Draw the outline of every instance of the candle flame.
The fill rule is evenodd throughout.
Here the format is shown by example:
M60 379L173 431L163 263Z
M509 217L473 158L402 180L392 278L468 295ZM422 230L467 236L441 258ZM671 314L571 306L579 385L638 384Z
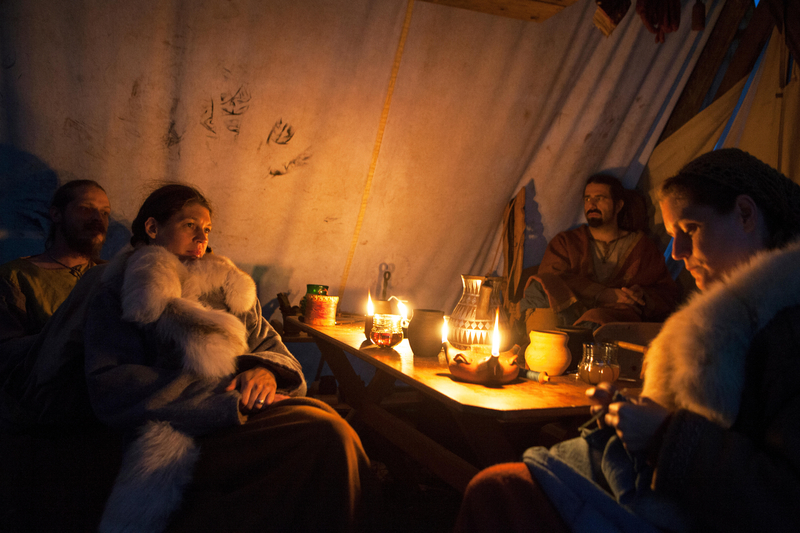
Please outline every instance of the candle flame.
M492 338L492 352L491 352L493 356L498 356L500 352L500 343L499 320L499 307L496 311L495 323Z
M373 316L374 314L374 305L371 299L371 295L369 291L368 292L367 315L368 316Z
M442 329L442 343L446 343L447 342L448 332L448 322L447 318L444 318Z
M407 307L403 302L398 299L397 300L398 304L398 308L403 320L406 321L408 320L408 311Z

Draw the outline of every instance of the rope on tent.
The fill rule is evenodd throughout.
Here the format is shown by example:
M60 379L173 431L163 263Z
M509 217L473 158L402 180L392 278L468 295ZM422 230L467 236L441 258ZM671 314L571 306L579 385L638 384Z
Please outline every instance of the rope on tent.
M347 281L361 230L379 154L390 107L393 92L411 20L415 0L409 0L403 25L392 69L387 93L380 120L374 147L355 228L342 277L338 294L341 301L346 288Z

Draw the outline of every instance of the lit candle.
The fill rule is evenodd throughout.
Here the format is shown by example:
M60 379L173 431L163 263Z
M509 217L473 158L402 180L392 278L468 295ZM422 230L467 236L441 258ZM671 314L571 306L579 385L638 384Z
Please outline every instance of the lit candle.
M440 352L440 363L441 361L441 354L444 353L444 362L445 364L449 362L448 341L448 318L444 316L442 330L441 329L442 336L442 349Z
M500 350L500 343L499 320L499 307L496 311L496 316L493 334L492 337L492 349L491 354L494 356L499 356Z
M409 322L408 319L408 308L401 300L397 299L398 305L398 309L402 318L402 326L407 327Z
M403 328L407 328L409 324L408 315L408 309L405 302L394 296L390 296L389 300L393 299L397 301L397 307L400 314L401 320L401 324Z
M374 305L371 299L371 295L368 290L367 315L365 318L365 325L364 332L366 339L371 341L371 332L373 325Z

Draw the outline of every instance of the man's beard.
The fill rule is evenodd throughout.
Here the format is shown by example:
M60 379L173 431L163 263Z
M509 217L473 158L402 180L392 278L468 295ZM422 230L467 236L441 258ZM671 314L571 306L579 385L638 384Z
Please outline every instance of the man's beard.
M603 226L603 220L602 213L595 210L586 213L586 218L588 226L594 228ZM590 214L594 214L598 216L590 217Z
M76 231L67 225L60 228L67 244L74 251L88 257L95 262L99 259L101 251L106 239L107 229L104 224L97 222L85 224L80 230ZM83 236L80 234L92 230L102 233L102 237L99 241L93 236L89 237Z

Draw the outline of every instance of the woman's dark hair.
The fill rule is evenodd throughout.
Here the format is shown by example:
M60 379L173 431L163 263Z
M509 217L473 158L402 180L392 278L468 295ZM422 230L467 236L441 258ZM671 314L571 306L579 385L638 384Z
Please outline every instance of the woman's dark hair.
M212 210L210 203L201 192L192 186L176 183L171 183L154 190L145 200L132 224L132 236L129 242L135 246L139 244L150 244L151 240L145 229L145 222L152 217L160 224L165 224L173 215L177 213L187 205L195 203L205 207L211 214Z
M735 148L717 150L701 155L682 168L677 175L665 180L659 189L659 199L664 199L671 196L686 199L689 203L711 207L720 215L729 214L735 207L736 198L741 195L747 195L751 197L763 215L768 233L765 244L766 248L777 248L783 246L800 234L800 187L779 172L750 154Z
M55 192L50 203L50 209L55 209L62 213L68 204L75 200L80 190L87 188L97 188L105 193L106 191L96 181L87 179L75 180L67 182L58 188ZM45 248L49 249L52 245L55 239L57 224L52 223L45 244Z

